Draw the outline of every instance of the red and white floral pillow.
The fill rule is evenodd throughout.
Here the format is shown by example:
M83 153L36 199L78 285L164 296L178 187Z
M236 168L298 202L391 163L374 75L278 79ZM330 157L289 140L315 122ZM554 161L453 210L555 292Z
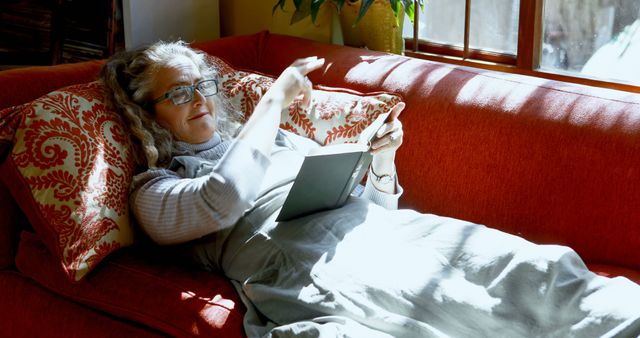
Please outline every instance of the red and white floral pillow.
M355 142L360 134L381 113L386 112L403 100L399 96L384 92L362 93L346 89L333 88L321 86L314 86L311 104L309 109L303 109L300 99L294 101L282 114L280 128L287 130L314 140L320 144L325 145L340 143ZM234 104L241 109L245 116L249 116L260 99L276 79L266 75L234 69L224 61L211 55L209 59L218 71L221 90Z
M133 243L133 232L129 222L128 203L128 191L133 172L133 156L129 137L119 116L106 108L102 101L104 88L96 82L62 88L29 103L15 107L13 111L3 110L4 117L10 122L0 126L1 142L12 138L13 147L1 169L2 178L24 211L33 227L48 247L60 260L68 278L77 282L109 254L118 249Z

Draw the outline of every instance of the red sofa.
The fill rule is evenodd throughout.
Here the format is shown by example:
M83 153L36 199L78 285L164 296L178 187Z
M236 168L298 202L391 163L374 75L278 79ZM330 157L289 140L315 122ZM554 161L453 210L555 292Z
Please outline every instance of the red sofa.
M397 159L397 168L405 190L400 206L467 220L514 233L538 243L556 243L572 246L594 271L607 276L625 276L640 283L640 157L640 95L409 58L262 32L257 34L225 38L195 45L239 68L277 75L296 58L314 55L326 58L326 70L311 73L312 82L333 87L345 87L362 92L385 91L400 93L407 105L401 117L406 138ZM117 337L188 336L243 337L242 322L244 307L228 280L220 276L186 267L159 253L142 250L138 244L112 254L79 283L68 282L32 227L5 183L0 188L0 329L3 336ZM27 102L60 87L94 80L104 61L0 71L0 109ZM0 143L0 155L11 145Z

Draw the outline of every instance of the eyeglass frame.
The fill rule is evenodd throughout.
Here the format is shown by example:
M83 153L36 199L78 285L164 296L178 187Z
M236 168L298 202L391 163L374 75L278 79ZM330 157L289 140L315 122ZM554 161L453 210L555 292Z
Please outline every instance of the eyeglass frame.
M167 99L171 99L172 103L175 105L180 105L188 103L192 101L195 94L195 90L197 90L205 97L209 97L215 95L219 92L218 85L218 81L215 79L204 79L199 81L192 85L182 86L177 87L170 90L165 93L159 97L151 101L150 104L153 105L163 101ZM183 90L184 89L188 89L190 94L190 99L184 102L179 103L175 103L175 102L171 96L173 93L179 90ZM214 83L216 88L215 93L207 95L202 94L202 91L198 88L202 83L211 81Z

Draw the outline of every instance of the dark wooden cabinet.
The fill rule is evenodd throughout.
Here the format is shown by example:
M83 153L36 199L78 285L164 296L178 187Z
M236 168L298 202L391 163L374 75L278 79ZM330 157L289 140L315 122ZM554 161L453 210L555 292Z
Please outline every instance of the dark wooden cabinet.
M41 1L22 1L0 0L0 64L48 64L52 62L57 38L54 33L58 30L53 26L57 23L54 17L59 7L56 1L39 0Z
M46 65L104 58L124 47L124 43L121 14L121 0L0 0L0 65Z

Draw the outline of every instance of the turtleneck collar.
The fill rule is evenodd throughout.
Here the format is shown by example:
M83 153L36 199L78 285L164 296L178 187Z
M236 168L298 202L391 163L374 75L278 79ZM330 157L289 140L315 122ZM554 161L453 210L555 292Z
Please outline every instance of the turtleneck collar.
M203 151L209 150L219 145L222 141L221 137L218 132L214 132L213 136L209 140L202 143L196 144L191 144L186 142L178 141L175 142L175 146L180 152L199 153Z

